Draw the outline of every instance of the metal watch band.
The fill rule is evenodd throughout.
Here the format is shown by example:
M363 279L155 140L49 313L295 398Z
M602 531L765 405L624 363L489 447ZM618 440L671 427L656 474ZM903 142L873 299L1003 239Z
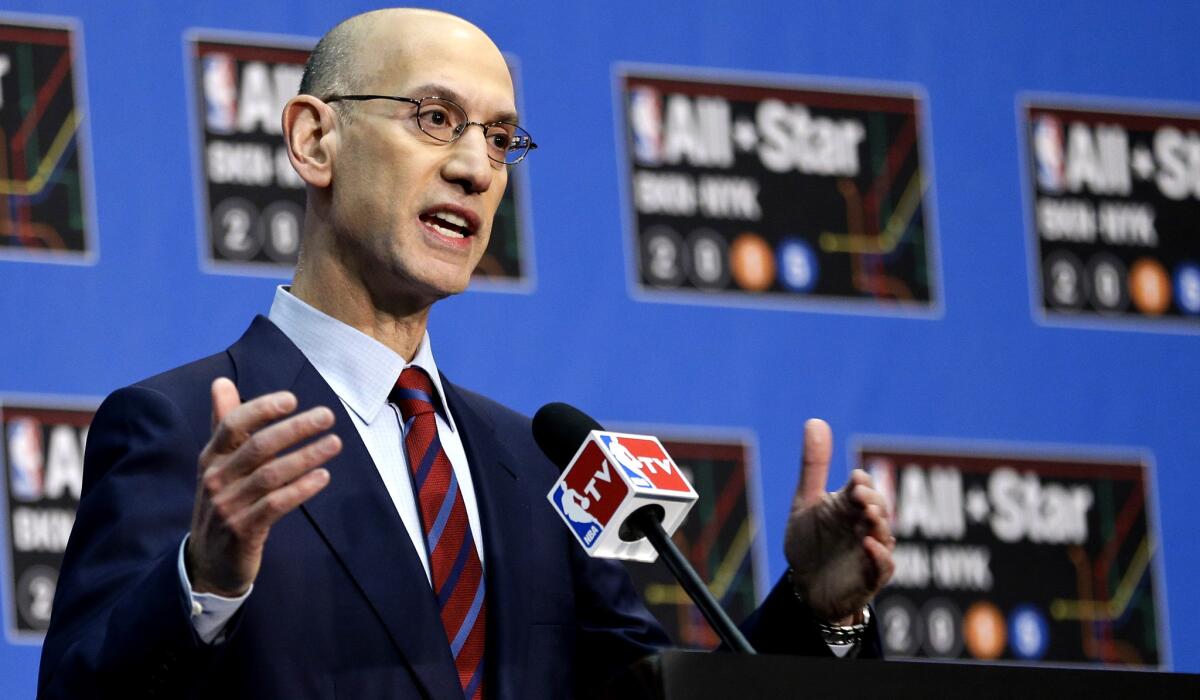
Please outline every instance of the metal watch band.
M843 646L855 645L860 641L870 623L871 615L869 606L864 606L862 610L862 621L851 625L837 625L814 619L818 626L824 642L828 645ZM793 575L793 571L790 567L787 572L787 578L792 587L792 592L798 600L807 603L796 589Z
M831 645L850 645L857 644L861 639L870 622L871 613L868 606L864 606L862 613L862 622L851 625L837 625L818 621L818 625L825 643Z

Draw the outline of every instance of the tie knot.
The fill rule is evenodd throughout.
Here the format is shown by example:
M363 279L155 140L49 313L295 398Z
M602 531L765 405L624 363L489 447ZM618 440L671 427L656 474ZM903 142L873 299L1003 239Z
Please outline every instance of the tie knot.
M433 399L433 388L431 380L425 371L419 367L411 366L403 370L389 398L399 407L403 418L407 420L413 416L434 412Z

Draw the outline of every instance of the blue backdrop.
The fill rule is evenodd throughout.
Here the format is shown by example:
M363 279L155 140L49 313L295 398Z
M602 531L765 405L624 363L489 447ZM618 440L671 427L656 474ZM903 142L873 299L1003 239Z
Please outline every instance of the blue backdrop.
M532 0L512 7L479 2L436 4L478 23L521 62L524 120L542 147L526 162L536 285L530 293L477 291L440 303L430 325L441 368L454 380L529 412L551 399L576 403L604 421L746 428L757 433L771 575L782 572L781 532L795 483L802 422L811 415L827 418L839 439L833 479L841 482L847 469L846 437L857 434L1146 448L1154 455L1170 643L1175 670L1200 672L1200 552L1194 534L1200 384L1195 333L1080 329L1038 325L1032 311L1015 99L1026 91L1200 103L1199 5L1191 3L1060 2L956 3L910 2L567 3ZM936 235L941 264L943 315L933 319L638 302L630 298L613 113L612 70L621 61L915 83L928 93ZM183 36L190 27L313 36L375 3L253 0L186 3L5 0L4 10L76 17L82 30L99 254L93 266L0 261L0 393L101 396L119 386L224 347L241 333L252 314L267 311L278 279L202 273L198 252ZM32 697L40 648L0 643L0 697Z

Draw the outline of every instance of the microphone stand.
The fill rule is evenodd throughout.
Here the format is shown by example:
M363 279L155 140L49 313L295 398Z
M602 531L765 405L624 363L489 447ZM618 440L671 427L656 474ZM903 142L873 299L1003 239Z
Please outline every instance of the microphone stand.
M737 652L752 655L757 653L712 595L691 565L686 560L662 527L661 520L661 509L656 510L653 505L636 510L625 523L633 533L643 535L658 552L673 575L696 604L710 625L725 645Z

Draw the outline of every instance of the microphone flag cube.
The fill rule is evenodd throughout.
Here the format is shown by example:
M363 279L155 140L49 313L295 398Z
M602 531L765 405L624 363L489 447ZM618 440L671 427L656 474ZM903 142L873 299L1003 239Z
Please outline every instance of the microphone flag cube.
M591 431L548 495L548 499L589 555L595 557L651 562L657 558L657 552L644 537L630 543L620 537L621 526L633 512L647 505L657 505L665 512L662 524L668 535L676 530L699 497L656 437L601 431Z

